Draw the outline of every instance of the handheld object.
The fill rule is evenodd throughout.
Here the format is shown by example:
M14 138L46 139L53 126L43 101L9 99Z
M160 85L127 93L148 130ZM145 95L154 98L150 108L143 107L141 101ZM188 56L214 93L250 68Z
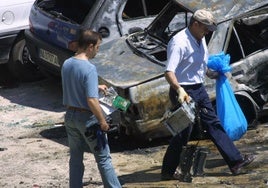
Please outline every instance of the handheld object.
M172 112L171 112L167 114L170 114L165 117L164 118L164 124L171 133L174 136L195 122L195 103L192 99L189 103L185 102L183 102L179 108Z

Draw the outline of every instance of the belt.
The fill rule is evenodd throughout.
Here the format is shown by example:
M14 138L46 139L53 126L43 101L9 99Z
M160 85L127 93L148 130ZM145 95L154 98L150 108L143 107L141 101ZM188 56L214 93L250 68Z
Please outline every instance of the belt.
M201 83L197 83L199 84L185 85L180 85L185 89L196 89L200 88L203 84Z
M69 106L67 106L67 109L81 112L91 112L89 109L81 108Z

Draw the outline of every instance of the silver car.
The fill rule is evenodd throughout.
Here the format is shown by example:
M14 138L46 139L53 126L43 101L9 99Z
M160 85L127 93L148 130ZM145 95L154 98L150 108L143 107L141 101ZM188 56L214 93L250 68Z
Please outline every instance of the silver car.
M33 63L30 59L29 53L25 43L24 29L29 29L29 16L32 5L34 2L34 0L1 0L0 9L1 22L0 23L0 64L7 64L13 76L15 76L19 79L25 81L29 81L40 77L41 76L38 72L38 68Z

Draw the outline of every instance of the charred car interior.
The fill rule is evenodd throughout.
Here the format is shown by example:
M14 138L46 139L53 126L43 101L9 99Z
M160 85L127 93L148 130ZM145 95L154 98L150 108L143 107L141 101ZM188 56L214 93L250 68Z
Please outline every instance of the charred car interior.
M49 1L39 1L38 7L49 13L54 16L67 21L76 22L74 23L82 24L82 23L88 14L90 10L95 6L96 0L87 0L73 1L55 0L51 0ZM149 0L145 1L144 0L140 0L134 1L131 0L126 3L122 15L122 19L124 20L135 19L138 17L144 17L152 15L157 15L165 5L168 1L157 1L157 3ZM132 8L135 7L135 9ZM79 12L79 14L76 13Z
M56 0L52 0L48 1L38 1L38 7L44 11L49 13L57 18L61 19L75 23L81 24L88 13L92 7L95 1L94 0L86 1L81 1L77 2L73 1ZM79 12L79 14L76 13Z

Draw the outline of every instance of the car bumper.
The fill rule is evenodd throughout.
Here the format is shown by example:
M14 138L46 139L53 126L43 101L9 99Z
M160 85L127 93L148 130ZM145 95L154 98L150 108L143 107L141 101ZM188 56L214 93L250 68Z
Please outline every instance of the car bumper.
M60 76L60 72L62 65L65 60L75 54L74 53L74 52L69 51L48 43L36 37L32 34L30 30L25 30L25 34L26 44L29 50L31 57L32 61L33 61L42 69L48 71L48 72L54 74L52 75ZM40 55L45 53L44 52L48 53L47 56L52 55L57 59L57 63L52 63L47 60L45 60L44 55Z
M0 64L4 64L8 62L9 58L9 56L11 49L13 43L17 35L18 34L10 34L6 35L3 36L2 34L0 37Z

